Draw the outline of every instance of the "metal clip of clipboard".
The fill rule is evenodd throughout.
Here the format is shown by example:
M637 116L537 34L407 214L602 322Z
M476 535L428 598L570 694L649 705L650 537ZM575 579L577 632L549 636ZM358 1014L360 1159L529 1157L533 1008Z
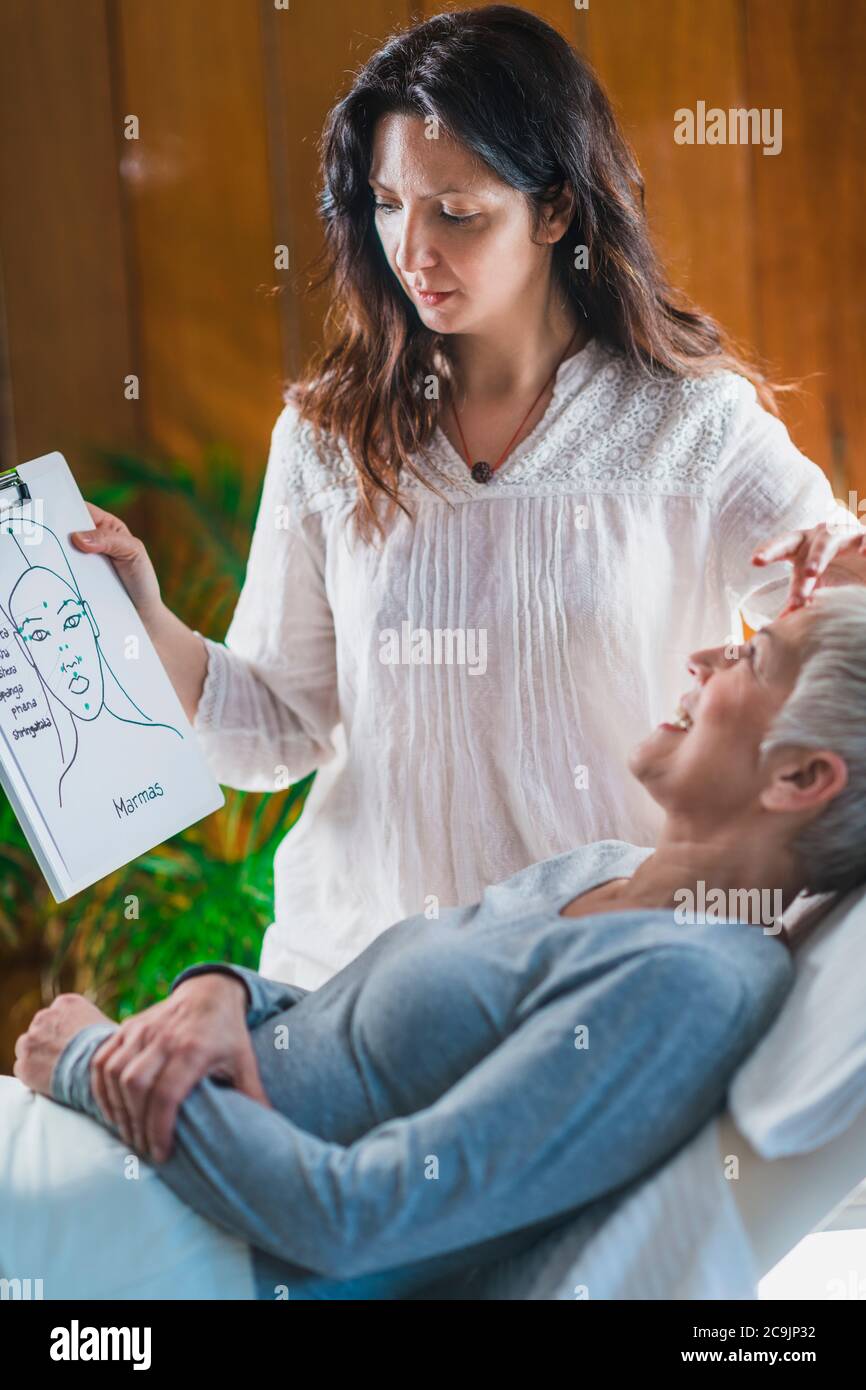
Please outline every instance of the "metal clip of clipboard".
M17 475L17 470L13 468L0 476L0 512L26 500L33 500L28 484Z

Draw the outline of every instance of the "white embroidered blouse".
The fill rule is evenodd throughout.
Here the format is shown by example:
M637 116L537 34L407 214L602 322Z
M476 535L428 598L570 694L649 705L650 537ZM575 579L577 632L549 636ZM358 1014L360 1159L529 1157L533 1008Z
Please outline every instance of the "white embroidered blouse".
M274 920L265 934L259 969L272 978L314 989L348 963L388 925L418 912L477 901L487 887L531 864L587 842L611 838L652 846L662 814L625 767L628 749L674 712L679 694L691 686L685 659L694 650L743 637L738 608L754 628L775 617L783 605L791 569L782 563L761 570L749 564L753 548L777 533L826 520L835 503L824 473L797 450L782 423L761 408L752 384L730 370L684 381L648 381L617 351L593 340L560 366L545 416L485 484L477 483L440 430L428 454L449 475L444 501L409 477L403 489L416 523L399 512L381 551L348 538L343 526L356 494L352 463L342 443L320 462L308 426L288 404L275 424L246 577L224 644L204 638L210 659L194 726L216 778L235 789L274 790L319 769L302 815L276 851Z

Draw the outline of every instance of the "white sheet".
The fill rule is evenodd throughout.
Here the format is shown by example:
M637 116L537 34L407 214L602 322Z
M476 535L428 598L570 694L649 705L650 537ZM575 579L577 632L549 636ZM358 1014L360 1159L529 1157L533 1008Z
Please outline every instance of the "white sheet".
M0 1278L42 1279L42 1296L46 1299L251 1299L255 1296L249 1245L227 1234L185 1205L158 1177L154 1168L130 1154L126 1146L88 1117L34 1093L14 1077L0 1076Z
M728 1179L723 1174L715 1117L663 1167L545 1238L529 1251L508 1260L473 1283L473 1297L482 1299L539 1300L615 1299L648 1300L757 1299L758 1276L753 1255Z
M14 1078L0 1075L0 1277L41 1280L45 1299L252 1299L255 1295L249 1248L185 1206L145 1162L137 1162L138 1177L126 1176L136 1159L119 1140L85 1116L31 1092ZM548 1236L529 1251L486 1271L465 1297L516 1300L632 1299L755 1299L758 1279L751 1248L719 1156L715 1118L659 1170Z

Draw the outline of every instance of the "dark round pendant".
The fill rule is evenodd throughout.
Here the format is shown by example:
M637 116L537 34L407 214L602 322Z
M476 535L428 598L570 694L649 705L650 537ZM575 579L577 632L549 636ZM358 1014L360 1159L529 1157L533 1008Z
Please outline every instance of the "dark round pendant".
M493 475L493 471L487 461L480 461L475 463L471 470L471 476L475 482L484 484L489 483Z

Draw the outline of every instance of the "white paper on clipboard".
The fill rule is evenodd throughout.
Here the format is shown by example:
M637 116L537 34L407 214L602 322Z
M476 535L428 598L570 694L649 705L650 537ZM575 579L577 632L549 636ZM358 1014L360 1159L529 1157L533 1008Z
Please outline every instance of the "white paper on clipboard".
M60 903L224 805L223 793L211 773L181 705L134 606L108 557L82 553L68 540L71 530L92 529L93 521L63 455L56 451L0 475L0 781L56 900Z

